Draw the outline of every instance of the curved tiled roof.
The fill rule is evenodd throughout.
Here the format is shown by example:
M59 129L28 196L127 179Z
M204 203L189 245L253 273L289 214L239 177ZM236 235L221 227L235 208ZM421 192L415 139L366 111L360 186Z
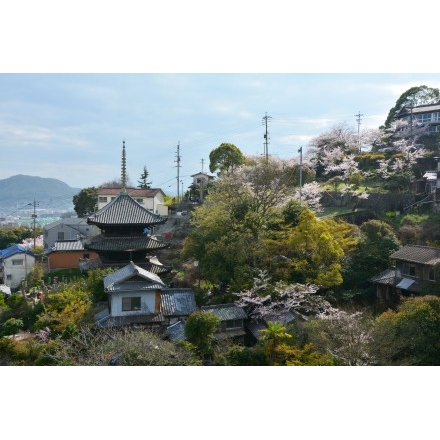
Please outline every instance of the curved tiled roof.
M166 222L168 218L153 213L143 207L138 203L128 194L121 193L112 201L92 215L88 217L87 222L89 224L94 224L98 226L107 225L140 225L145 226L162 224Z
M93 250L98 252L115 251L145 250L156 250L170 247L170 243L163 242L146 235L140 236L112 236L108 237L101 235L97 235L84 242L84 249Z

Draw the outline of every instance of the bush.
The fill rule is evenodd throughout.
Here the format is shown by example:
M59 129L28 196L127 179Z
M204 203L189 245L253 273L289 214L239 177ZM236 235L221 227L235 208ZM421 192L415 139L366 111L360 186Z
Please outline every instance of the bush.
M13 335L17 333L18 331L24 327L23 320L21 319L14 318L10 318L3 324L2 331L2 335L4 336Z

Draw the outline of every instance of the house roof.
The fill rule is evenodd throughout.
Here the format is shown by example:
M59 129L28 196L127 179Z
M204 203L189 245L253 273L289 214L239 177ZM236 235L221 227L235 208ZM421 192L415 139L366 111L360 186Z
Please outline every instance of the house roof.
M142 206L137 202L128 194L120 193L117 197L95 213L87 218L87 223L97 225L98 227L107 225L138 225L145 226L162 224L166 222L168 218L165 216L161 216L153 213Z
M440 263L440 248L436 248L432 247L416 245L407 245L390 255L391 259L423 264L433 266Z
M87 220L88 219L84 218L72 217L74 218L64 218L46 225L45 225L43 229L45 230L49 230L54 228L60 225L64 225L69 227L73 227L81 225L85 226L89 225L87 224Z
M24 246L19 244L15 244L10 247L2 250L1 251L1 258L5 259L14 255L22 253L25 254L35 257L34 253Z
M127 326L135 324L142 325L160 324L164 321L164 317L161 313L157 314L144 314L140 313L131 315L123 316L118 316L112 317L109 313L104 317L94 322L98 326L106 328L115 327Z
M144 189L140 188L127 187L126 192L129 196L134 197L154 198L157 194L161 193L165 197L165 193L159 188L148 188ZM121 193L121 187L114 187L112 188L98 188L97 191L98 196L115 196Z
M171 271L173 266L169 265L163 265L155 256L151 256L146 258L148 259L147 263L143 264L144 268L149 271L157 275L167 273Z
M227 304L223 304L207 306L201 306L201 310L214 313L223 321L229 320L240 319L247 319L247 315L245 311L240 307L232 303Z
M147 235L139 236L112 236L106 237L102 235L97 235L84 241L84 248L86 249L104 252L107 251L125 251L129 252L131 250L156 250L170 247L170 243L163 242Z
M423 174L423 178L426 178L428 180L437 180L437 171L426 171L424 175Z
M161 293L161 310L164 316L188 316L192 313L195 312L198 308L195 301L194 292L190 289L163 289Z
M429 104L412 107L404 107L398 112L396 118L401 117L412 113L414 115L416 114L430 112L435 111L439 111L440 109L440 103L435 103L433 104Z
M370 280L371 282L376 283L382 284L393 285L396 277L396 273L395 269L394 269L389 268L377 275L373 276Z
M152 289L163 288L165 285L160 277L136 265L132 261L129 264L118 270L108 275L103 278L104 288L107 291L112 291L148 289ZM136 280L129 281L134 278Z
M82 251L85 249L81 240L67 240L65 241L56 241L54 245L51 247L50 251L53 252L60 251L64 252L73 251Z
M179 321L169 326L168 326L165 332L165 337L172 342L178 342L183 341L186 339L184 329L184 323L181 321Z

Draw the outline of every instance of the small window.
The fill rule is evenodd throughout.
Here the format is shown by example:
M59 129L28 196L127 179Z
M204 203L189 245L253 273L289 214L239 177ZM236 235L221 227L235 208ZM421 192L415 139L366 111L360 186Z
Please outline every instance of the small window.
M416 269L414 264L412 264L404 263L402 269L402 274L405 275L413 277L415 277L416 273Z
M13 259L12 261L12 265L15 266L22 266L24 264L24 260L22 259Z
M99 198L99 202L102 203L107 203L107 197L105 196L100 196Z
M242 326L242 320L227 320L226 323L226 329L230 329L241 328Z
M141 298L139 297L128 297L126 298L122 298L122 311L132 311L141 310Z
M435 270L434 268L430 268L429 271L428 275L428 279L431 281L435 281Z
M58 232L57 236L57 240L60 241L64 241L65 236L64 233L65 232Z
M144 204L144 199L142 198L138 198L137 197L136 202L140 204Z
M11 274L7 274L6 280L7 279L8 280L12 280L12 275Z

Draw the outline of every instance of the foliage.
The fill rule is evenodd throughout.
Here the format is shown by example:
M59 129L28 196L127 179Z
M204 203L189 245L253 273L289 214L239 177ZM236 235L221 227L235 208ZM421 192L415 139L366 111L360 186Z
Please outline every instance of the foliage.
M143 169L143 171L140 177L140 180L138 180L138 187L144 189L152 188L151 187L152 182L148 182L148 179L149 173L146 166L144 166Z
M23 321L22 319L14 318L8 318L10 319L6 320L1 329L1 333L3 336L12 335L18 333L18 331L24 327Z
M73 196L73 201L74 209L78 217L83 217L91 214L96 211L97 201L97 188L93 187L89 187L83 189L77 194Z
M429 295L424 297L406 298L398 306L396 311L389 310L378 317L375 323L373 335L374 339L372 349L379 365L417 365L421 366L440 365L440 297Z
M209 155L210 165L209 163L209 168L212 173L219 169L221 174L222 173L228 174L233 173L236 168L245 163L245 158L239 148L234 145L230 143L222 143L220 146L212 150Z
M130 366L171 366L198 365L199 363L194 357L190 350L186 349L182 346L164 340L152 332L144 329L121 328L117 329L103 329L87 326L80 326L75 334L70 339L57 339L56 344L47 354L56 365L101 366L111 365Z
M319 352L328 354L337 360L339 364L350 366L371 365L370 345L372 338L372 319L367 315L359 311L352 313L339 310L333 313L318 316L304 324L305 329L307 330L309 339Z
M104 269L95 269L88 271L86 283L87 289L90 293L90 296L93 302L96 303L107 300L107 294L104 290L103 278L107 275L115 271L115 269L111 268L106 268Z
M0 230L0 249L5 249L10 247L16 244L21 243L27 238L33 236L33 229L22 227L2 227Z
M197 353L203 358L211 356L213 352L214 333L220 324L220 318L213 313L200 310L192 313L188 318L185 324L185 336L188 341L195 346Z

